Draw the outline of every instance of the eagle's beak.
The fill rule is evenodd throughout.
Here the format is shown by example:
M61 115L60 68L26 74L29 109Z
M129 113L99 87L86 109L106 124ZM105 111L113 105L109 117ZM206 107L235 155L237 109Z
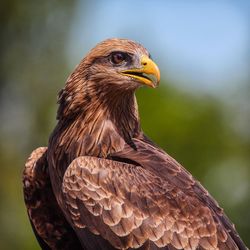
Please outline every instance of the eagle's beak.
M160 71L158 67L148 56L144 55L143 55L140 60L141 62L141 67L139 68L135 68L127 70L121 72L121 74L134 78L140 81L141 83L154 88L157 87L158 84L160 80Z

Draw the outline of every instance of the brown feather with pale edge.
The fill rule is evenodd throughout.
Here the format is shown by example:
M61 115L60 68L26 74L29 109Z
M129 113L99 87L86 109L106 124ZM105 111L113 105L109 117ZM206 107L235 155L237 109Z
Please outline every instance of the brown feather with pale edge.
M68 79L65 87L59 94L58 123L50 138L47 153L47 160L49 172L48 183L51 183L55 200L55 210L64 220L65 226L73 229L83 249L155 249L214 250L218 249L233 250L243 250L247 249L237 233L234 227L213 198L208 193L181 165L145 137L140 127L137 105L134 92L141 84L133 78L121 75L119 71L140 67L140 59L142 55L149 56L147 49L132 41L124 39L109 39L97 45L82 61ZM130 59L124 65L113 65L109 56L115 51L126 52ZM37 230L39 237L47 243L45 236ZM76 237L72 232L67 231L68 238ZM39 207L42 213L45 203ZM49 196L45 191L44 196ZM53 227L57 224L52 222ZM32 192L28 191L27 196Z

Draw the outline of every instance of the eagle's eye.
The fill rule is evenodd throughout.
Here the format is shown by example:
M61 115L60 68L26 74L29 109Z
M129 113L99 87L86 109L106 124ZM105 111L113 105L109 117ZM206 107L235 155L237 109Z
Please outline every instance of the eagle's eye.
M122 64L128 57L128 54L123 52L113 52L111 55L111 62L116 65Z

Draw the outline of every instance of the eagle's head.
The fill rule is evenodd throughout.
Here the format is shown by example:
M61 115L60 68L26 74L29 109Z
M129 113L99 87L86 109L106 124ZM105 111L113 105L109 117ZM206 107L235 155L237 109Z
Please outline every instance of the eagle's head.
M96 106L94 103L109 103L106 105L115 106L120 101L124 102L125 96L129 99L129 95L132 96L135 90L142 85L146 85L154 88L158 85L160 78L160 72L157 66L152 60L147 50L141 45L131 40L114 38L112 39L108 39L96 45L85 57L76 68L67 81L65 88L59 93L59 100L60 106L58 115L64 114L65 115L77 112L83 108L90 107L90 103L92 105L91 109Z

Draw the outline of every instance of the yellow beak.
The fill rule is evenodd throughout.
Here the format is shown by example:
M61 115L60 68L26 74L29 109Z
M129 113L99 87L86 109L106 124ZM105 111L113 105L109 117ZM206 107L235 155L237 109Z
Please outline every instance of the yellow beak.
M157 87L158 84L160 80L160 71L158 67L148 56L144 55L141 58L141 67L127 70L121 72L121 74L128 76L129 76L138 80L142 83L146 85L154 88Z

